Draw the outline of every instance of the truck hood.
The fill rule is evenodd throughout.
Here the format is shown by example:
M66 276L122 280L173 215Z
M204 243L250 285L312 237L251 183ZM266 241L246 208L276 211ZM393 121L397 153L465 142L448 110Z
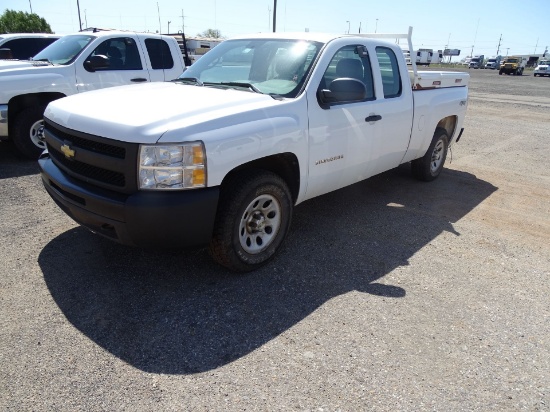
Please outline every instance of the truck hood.
M49 63L27 60L0 60L0 71L4 71L24 68L33 69L39 67L46 67L51 65Z
M268 118L268 107L280 105L282 100L276 100L270 96L244 90L226 89L167 82L123 86L88 92L60 99L49 104L45 113L46 118L69 129L126 142L143 143L154 143L166 140L161 137L168 132L175 130L179 133L170 133L170 142L183 141L190 136L217 129L234 122L242 122L243 116L249 120L247 113L255 113L255 118Z

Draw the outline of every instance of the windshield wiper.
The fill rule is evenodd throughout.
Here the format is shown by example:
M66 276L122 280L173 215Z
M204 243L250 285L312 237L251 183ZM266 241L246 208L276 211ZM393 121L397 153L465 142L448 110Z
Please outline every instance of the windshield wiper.
M257 87L250 83L242 82L221 82L216 84L239 87L250 89L256 93L264 94L257 88Z
M193 77L181 77L183 78L179 78L172 80L175 81L190 82L195 84L198 86L203 86L204 84L204 83L200 81L200 79Z

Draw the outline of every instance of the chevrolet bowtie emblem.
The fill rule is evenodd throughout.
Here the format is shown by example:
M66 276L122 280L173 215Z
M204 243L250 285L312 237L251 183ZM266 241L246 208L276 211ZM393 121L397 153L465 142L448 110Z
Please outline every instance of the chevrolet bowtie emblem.
M70 158L74 157L75 153L76 152L67 145L65 144L61 146L61 150L66 157L66 158L70 159Z

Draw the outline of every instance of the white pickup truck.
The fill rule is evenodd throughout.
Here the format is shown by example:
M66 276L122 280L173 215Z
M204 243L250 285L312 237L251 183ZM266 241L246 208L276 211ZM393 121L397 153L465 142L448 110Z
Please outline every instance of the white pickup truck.
M177 81L137 86L126 86L69 97L52 102L45 111L45 136L47 149L39 159L44 187L61 208L77 222L99 234L127 245L180 248L207 244L214 260L234 271L250 271L272 259L288 232L294 206L304 201L357 182L410 161L413 175L428 182L441 173L449 146L460 138L468 99L468 73L408 71L400 46L379 39L385 35L328 35L308 33L292 34L257 34L224 41L187 69Z
M90 90L135 83L171 80L178 77L184 70L183 58L177 42L173 37L144 33L109 31L83 31L76 34L64 36L34 56L33 60L0 61L0 140L12 139L17 147L24 155L36 159L44 149L42 119L44 110L47 104L59 98Z

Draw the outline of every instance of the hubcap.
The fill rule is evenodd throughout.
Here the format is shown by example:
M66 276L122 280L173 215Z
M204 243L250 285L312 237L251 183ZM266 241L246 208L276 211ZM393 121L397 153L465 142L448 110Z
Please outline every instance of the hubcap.
M433 173L437 172L441 165L442 164L444 151L445 146L443 141L439 140L435 146L432 154L431 163L431 172Z
M239 239L241 247L249 254L258 254L267 248L274 240L280 228L281 222L281 207L276 198L270 195L260 195L253 200L248 206L242 216L239 226Z
M44 125L43 120L39 120L32 125L29 132L31 140L34 144L36 146L42 149L46 148L44 133Z

